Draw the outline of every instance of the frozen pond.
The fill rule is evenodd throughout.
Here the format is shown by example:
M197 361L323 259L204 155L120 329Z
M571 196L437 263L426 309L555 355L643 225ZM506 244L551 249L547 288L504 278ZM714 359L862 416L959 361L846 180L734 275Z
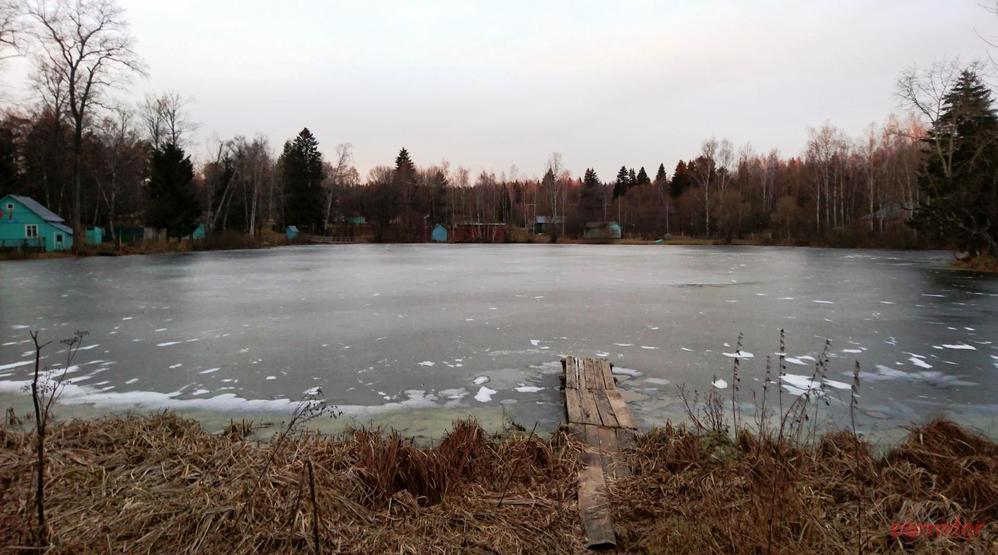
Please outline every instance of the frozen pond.
M744 333L742 379L743 400L760 391L766 355L777 351L780 327L787 330L788 373L783 394L791 396L806 384L825 337L832 341L831 381L849 383L854 359L863 365L862 426L876 432L945 413L994 436L998 405L998 280L948 269L949 254L795 248L541 245L346 245L158 256L0 262L0 406L26 406L20 387L31 371L28 329L42 329L43 338L57 340L80 328L90 333L69 374L60 410L63 414L170 408L207 419L268 415L278 420L305 391L316 387L348 417L432 434L466 413L497 423L504 413L527 426L551 429L563 418L558 383L560 355L606 356L616 365L637 417L646 426L684 418L674 385L683 383L702 392L730 381L731 355L739 332ZM831 388L830 417L842 424L849 393ZM45 363L57 364L61 344L48 347Z

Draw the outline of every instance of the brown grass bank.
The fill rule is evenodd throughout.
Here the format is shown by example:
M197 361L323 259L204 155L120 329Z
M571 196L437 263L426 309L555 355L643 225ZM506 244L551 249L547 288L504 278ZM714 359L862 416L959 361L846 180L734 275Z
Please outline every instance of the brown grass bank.
M438 552L509 553L580 552L583 544L575 497L579 444L561 430L545 440L518 431L492 438L472 422L459 422L435 447L421 448L394 434L357 430L333 438L304 434L260 445L245 439L247 428L236 425L223 434L207 434L197 423L169 414L60 423L50 426L47 498L51 542L55 552L314 552L316 535L324 551L417 553ZM668 426L642 436L625 458L633 474L613 484L614 517L622 551L655 553L874 552L996 552L998 533L998 445L945 421L913 429L905 442L878 456L848 433L830 434L808 445L775 444L743 431L737 440ZM10 424L0 429L0 545L15 551L33 543L32 431ZM891 534L897 523L950 523L955 520L982 525L975 536Z

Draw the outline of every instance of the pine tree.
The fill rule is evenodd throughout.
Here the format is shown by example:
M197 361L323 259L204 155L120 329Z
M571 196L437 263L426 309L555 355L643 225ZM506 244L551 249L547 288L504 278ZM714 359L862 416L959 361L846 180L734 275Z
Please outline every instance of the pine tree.
M404 187L414 185L416 178L416 169L406 149L402 147L396 159L396 164L394 178L397 184Z
M628 187L632 187L637 184L637 177L634 168L630 168L628 171Z
M308 129L304 128L293 141L286 142L280 161L282 172L285 201L284 221L288 225L294 225L303 230L321 233L324 221L325 193L322 187L324 173L322 156L318 149L318 141Z
M973 71L965 70L945 97L942 112L925 139L923 167L919 177L919 185L923 195L910 224L922 231L943 239L973 256L985 252L998 256L998 187L995 182L998 171L998 120L990 91Z
M664 190L668 183L667 173L664 167L664 163L660 163L660 165L655 176L654 183L659 189Z
M651 181L644 167L642 166L639 171L633 183L638 186L651 184Z
M190 159L179 146L170 143L153 150L150 158L149 179L147 187L147 200L146 219L147 225L157 229L166 229L169 237L185 237L191 234L197 226L197 221L201 214L200 204L193 184L194 172Z
M617 199L618 197L623 196L630 187L632 183L630 175L626 167L622 166L618 172L613 192L613 199Z
M676 166L670 186L669 194L674 198L677 198L682 195L688 187L690 183L689 169L686 163L681 159Z
M602 220L602 185L594 169L590 168L585 171L580 193L579 204L582 217L584 223Z

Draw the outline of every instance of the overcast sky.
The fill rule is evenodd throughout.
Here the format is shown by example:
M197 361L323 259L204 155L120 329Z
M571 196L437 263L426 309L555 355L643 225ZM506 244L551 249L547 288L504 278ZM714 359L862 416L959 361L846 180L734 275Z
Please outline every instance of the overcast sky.
M808 127L830 121L854 135L898 109L893 83L905 67L957 56L964 60L987 58L989 48L982 38L998 38L998 18L981 6L990 0L680 1L408 1L120 0L151 74L126 92L138 99L148 91L174 90L194 100L188 111L201 128L190 147L196 158L205 158L211 137L267 135L275 151L305 125L315 133L325 154L332 159L336 143L351 142L362 176L374 165L392 163L399 147L406 146L420 167L448 159L453 166L508 172L515 163L522 175L539 176L551 151L561 152L566 167L578 176L590 165L607 181L621 165L655 168L663 161L670 172L679 158L693 157L703 139L713 136L793 155L802 151ZM7 75L23 75L24 67L14 62Z

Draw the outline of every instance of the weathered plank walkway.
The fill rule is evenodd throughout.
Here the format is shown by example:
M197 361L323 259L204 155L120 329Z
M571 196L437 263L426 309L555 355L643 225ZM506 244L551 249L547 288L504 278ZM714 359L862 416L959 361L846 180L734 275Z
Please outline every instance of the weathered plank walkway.
M636 430L636 425L612 375L612 366L606 359L580 358L570 356L563 359L565 400L568 422L574 434L589 445L584 455L584 467L579 474L579 490L578 494L580 514L588 540L586 545L591 549L609 548L616 546L616 538L610 515L607 493L607 482L627 474L628 470L619 457L620 451L633 443Z

